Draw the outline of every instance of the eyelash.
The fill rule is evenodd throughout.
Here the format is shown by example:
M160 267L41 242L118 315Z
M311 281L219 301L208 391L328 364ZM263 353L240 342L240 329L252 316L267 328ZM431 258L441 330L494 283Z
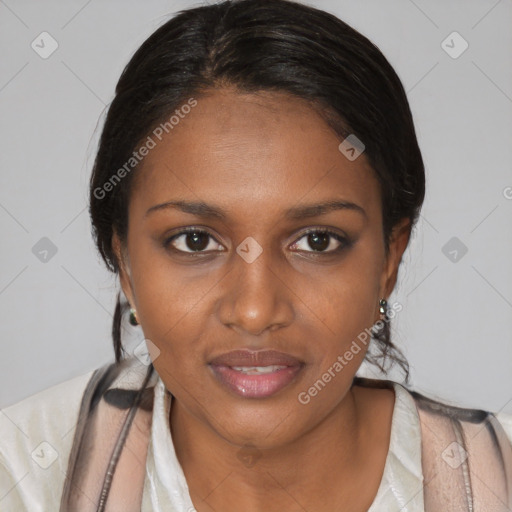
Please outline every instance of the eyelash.
M294 245L304 237L312 233L324 235L328 235L336 240L340 243L340 246L333 250L327 251L317 251L313 250L309 251L298 251L320 255L331 255L339 253L346 248L351 247L351 241L347 238L337 233L326 228L309 228L300 235L292 245ZM164 248L182 254L193 256L204 254L207 254L211 251L183 251L179 249L172 248L170 249L169 246L173 241L183 235L191 233L204 234L214 240L216 240L209 232L200 228L188 227L181 230L181 231L166 239L163 243Z

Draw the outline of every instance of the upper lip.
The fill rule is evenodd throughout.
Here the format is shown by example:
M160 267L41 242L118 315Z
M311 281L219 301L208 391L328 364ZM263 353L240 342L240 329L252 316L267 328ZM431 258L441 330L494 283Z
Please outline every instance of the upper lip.
M255 351L247 349L235 350L220 355L211 360L209 364L217 366L270 366L274 365L287 366L298 366L304 363L298 359L289 354L273 350L263 350Z

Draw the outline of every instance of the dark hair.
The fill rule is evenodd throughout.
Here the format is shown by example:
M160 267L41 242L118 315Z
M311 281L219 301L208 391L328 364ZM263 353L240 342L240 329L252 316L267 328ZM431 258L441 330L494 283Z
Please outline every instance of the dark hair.
M196 98L216 88L232 87L241 92L273 91L287 93L306 100L343 139L351 133L364 143L366 156L380 182L382 202L384 243L387 251L392 227L406 217L415 225L424 198L425 186L424 167L406 94L399 78L390 64L376 46L361 34L333 15L318 9L288 0L227 0L216 4L183 10L155 31L135 53L122 72L104 124L90 182L90 212L93 236L99 252L110 271L120 272L112 244L114 229L123 244L127 241L128 206L134 173L128 173L121 181L116 173L131 157L141 141L179 106L192 96ZM374 336L381 354L367 354L367 360L386 373L385 364L387 358L399 364L409 379L409 366L401 351L391 342L389 320ZM112 331L116 361L122 358L121 332L126 303L122 304L118 295Z

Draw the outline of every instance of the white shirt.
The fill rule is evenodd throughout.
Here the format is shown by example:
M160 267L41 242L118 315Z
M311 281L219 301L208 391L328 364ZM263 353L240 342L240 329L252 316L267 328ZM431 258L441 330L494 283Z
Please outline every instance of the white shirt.
M39 512L58 511L67 469L67 463L73 440L82 394L92 374L89 372L38 393L0 411L0 512ZM423 478L421 464L421 434L418 414L413 398L405 387L394 382L395 402L392 419L390 444L382 479L375 499L368 512L424 512L423 491ZM184 474L175 453L169 423L169 414L172 400L162 380L157 375L151 432L146 463L146 471L141 512L194 512L194 508ZM512 415L497 413L497 418L503 426L512 444Z

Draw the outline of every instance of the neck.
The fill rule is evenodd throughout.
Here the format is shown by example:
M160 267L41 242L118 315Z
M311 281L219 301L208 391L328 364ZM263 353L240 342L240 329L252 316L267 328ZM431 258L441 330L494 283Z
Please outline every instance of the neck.
M247 511L296 510L327 510L336 503L344 503L344 511L348 502L353 502L352 494L358 494L361 485L368 440L359 393L353 387L331 413L312 429L285 444L262 448L258 446L250 448L233 445L208 426L190 414L174 399L171 407L170 422L173 440L177 456L186 477L191 496L198 511L207 510L243 510Z

